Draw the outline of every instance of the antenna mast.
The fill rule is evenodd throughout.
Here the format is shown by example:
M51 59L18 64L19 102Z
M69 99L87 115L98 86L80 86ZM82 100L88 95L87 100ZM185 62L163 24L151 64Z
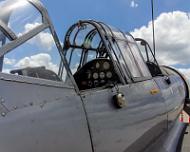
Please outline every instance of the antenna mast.
M155 37L155 32L154 19L154 0L151 0L152 16L152 27L153 33L152 31L153 35L152 34L153 38L153 46L154 56L156 56L155 52L156 54L155 48L156 50Z

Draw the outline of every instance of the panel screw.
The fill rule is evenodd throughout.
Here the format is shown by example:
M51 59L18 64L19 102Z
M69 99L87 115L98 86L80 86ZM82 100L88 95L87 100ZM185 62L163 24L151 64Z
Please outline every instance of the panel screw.
M2 103L6 102L5 101L2 97L1 102Z
M7 115L5 114L7 113L3 112L2 111L1 116L5 117Z

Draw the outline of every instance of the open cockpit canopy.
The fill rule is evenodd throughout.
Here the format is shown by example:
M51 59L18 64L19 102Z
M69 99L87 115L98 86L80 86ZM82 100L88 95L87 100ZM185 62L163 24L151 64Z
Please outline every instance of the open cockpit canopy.
M125 33L116 28L112 27L101 22L97 22L92 20L86 20L84 21L80 21L75 24L71 26L66 35L64 43L64 52L68 62L71 70L74 76L79 74L81 70L82 72L86 71L82 68L86 66L87 63L99 60L104 59L110 60L117 75L119 79L119 81L125 84L132 80L135 80L143 78L151 77L151 76L148 70L137 45L133 37L129 33ZM99 77L99 81L101 81L102 77L107 74L103 74L104 68L98 72ZM96 68L95 66L90 68ZM85 85L88 82L84 82ZM89 72L87 69L87 73ZM86 76L82 76L83 78ZM81 81L83 80L78 80Z

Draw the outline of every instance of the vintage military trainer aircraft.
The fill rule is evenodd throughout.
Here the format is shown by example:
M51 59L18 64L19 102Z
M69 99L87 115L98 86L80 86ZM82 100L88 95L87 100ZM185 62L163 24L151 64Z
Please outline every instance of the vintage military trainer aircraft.
M185 125L178 121L178 117L189 98L189 88L184 76L174 69L169 67L160 67L157 62L148 44L142 39L135 39L128 33L124 33L117 29L100 22L90 20L80 21L70 27L66 34L63 47L62 47L46 10L38 0L4 0L0 2L0 107L0 151L5 152L122 152L138 152L146 151L175 152L176 148ZM141 46L141 51L137 45L138 41Z

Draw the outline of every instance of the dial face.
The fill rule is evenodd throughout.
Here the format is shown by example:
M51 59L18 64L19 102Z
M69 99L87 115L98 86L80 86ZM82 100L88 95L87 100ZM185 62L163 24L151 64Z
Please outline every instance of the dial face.
M105 77L105 73L104 72L100 72L99 77L102 79L106 78Z
M99 76L98 73L94 73L93 76L94 79L98 79Z
M109 70L106 74L106 77L110 79L111 77L112 79L112 74Z
M104 62L103 64L103 68L106 70L108 70L110 68L110 64L108 62Z
M98 61L95 66L96 66L97 69L101 68L100 67L100 63Z

